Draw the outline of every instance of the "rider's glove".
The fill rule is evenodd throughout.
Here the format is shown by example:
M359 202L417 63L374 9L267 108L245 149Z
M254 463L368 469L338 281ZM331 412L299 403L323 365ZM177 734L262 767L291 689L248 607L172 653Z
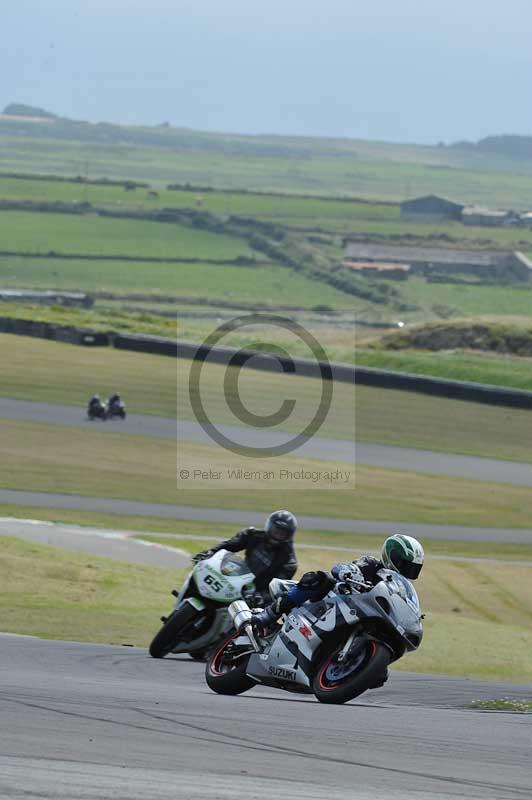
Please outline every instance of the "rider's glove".
M199 563L199 562L211 557L215 551L213 550L206 550L198 553L191 557L192 562L195 564Z
M354 576L352 571L348 569L340 569L337 575L339 581L343 583L345 581L354 579Z
M352 563L350 564L341 564L333 567L332 573L337 580L342 582L349 581L362 584L365 583L364 575L356 563Z

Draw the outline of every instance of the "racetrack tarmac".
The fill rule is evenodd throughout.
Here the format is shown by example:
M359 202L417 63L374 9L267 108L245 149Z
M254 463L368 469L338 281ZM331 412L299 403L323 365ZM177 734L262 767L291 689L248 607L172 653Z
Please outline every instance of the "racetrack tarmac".
M517 462L432 451L326 438L315 436L296 451L297 455L381 467L452 476L532 487L532 463ZM125 420L97 421L91 422L87 420L84 409L77 407L0 398L0 418L22 420L95 429L101 432L127 433L173 439L181 441L212 444L212 440L197 422L130 413ZM245 427L218 425L219 430L226 436L242 445L259 448L272 447L291 438L293 434L288 434Z
M197 800L269 800L276 797L324 800L390 800L450 800L524 800L532 794L532 717L510 713L467 710L472 699L529 696L530 687L393 672L385 687L369 692L346 706L323 706L311 697L258 687L236 698L214 695L204 683L203 665L181 656L155 661L142 649L0 635L0 798L34 800L166 800L170 797Z
M179 569L190 565L190 555L184 551L170 546L165 546L131 538L132 534L109 530L96 529L74 525L60 524L44 521L0 518L0 534L19 538L39 544L51 545L85 553L127 561L139 564L146 564L169 568Z
M60 519L60 509L66 509L132 516L140 516L223 524L233 524L238 527L253 525L260 527L264 522L265 515L255 512L179 505L148 503L136 501L75 495L0 489L0 504L30 506L57 509ZM474 527L412 523L407 521L387 521L352 519L298 515L301 531L308 530L387 535L402 529L419 538L467 541L483 541L523 543L532 543L532 529Z

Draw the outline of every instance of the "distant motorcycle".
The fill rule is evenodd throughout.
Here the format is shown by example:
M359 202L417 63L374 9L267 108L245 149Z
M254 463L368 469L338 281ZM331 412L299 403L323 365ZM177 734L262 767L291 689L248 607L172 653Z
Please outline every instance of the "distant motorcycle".
M422 639L422 617L418 596L411 582L396 572L383 569L378 574L381 579L376 585L361 584L349 579L335 588L323 600L305 603L288 614L283 624L271 631L259 632L253 622L253 614L244 600L234 602L228 607L235 629L213 653L206 664L206 681L211 689L220 694L237 695L259 684L294 692L311 693L321 702L339 704L347 702L367 690L381 685L389 663L418 648ZM270 593L276 597L287 591L295 582L275 580L270 583Z
M123 401L119 400L114 402L109 402L107 406L107 414L108 418L112 419L117 417L126 420L126 407Z
M101 401L95 402L89 402L87 409L87 418L92 421L98 419L105 421L108 415L107 408L106 404Z
M171 593L176 597L174 609L168 617L162 617L163 625L150 644L149 651L152 658L162 658L170 653L182 653L187 652L194 658L203 659L210 648L220 642L232 627L232 621L226 608L232 601L246 597L252 601L255 595L254 576L246 562L234 553L221 549L210 557L196 564L188 576L180 591L175 590Z

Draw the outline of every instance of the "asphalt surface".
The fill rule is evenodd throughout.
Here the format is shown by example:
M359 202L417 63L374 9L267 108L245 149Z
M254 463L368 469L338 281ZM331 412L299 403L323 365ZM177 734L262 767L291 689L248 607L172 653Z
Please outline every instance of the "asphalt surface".
M325 438L316 436L295 451L296 455L381 467L452 476L532 487L532 463L517 462L423 450ZM105 432L117 432L173 439L184 442L213 443L198 422L128 413L126 420L88 421L84 409L77 407L0 398L0 418L22 420L95 429ZM272 447L291 439L294 434L219 424L218 429L227 437L242 445L249 447Z
M532 792L532 716L467 710L473 699L530 696L530 687L393 672L386 686L342 707L324 706L311 698L258 687L239 697L224 697L211 693L203 679L203 665L180 656L154 662L143 649L44 640L0 635L0 797L48 800L166 800L170 797L215 800L268 800L272 797L373 800L452 799L483 800L529 798Z
M179 569L190 565L190 555L180 549L131 538L139 533L105 530L36 520L0 518L0 534L12 536L36 543L61 547L66 549L138 563Z
M69 509L130 516L142 516L166 519L185 520L224 524L234 524L237 528L252 525L260 527L264 522L264 515L255 512L179 505L148 503L137 501L62 494L0 489L0 504L6 504L61 509ZM301 530L315 530L386 535L401 530L407 530L410 534L420 538L466 541L483 541L523 543L532 543L532 529L474 527L412 523L405 521L383 521L297 515Z

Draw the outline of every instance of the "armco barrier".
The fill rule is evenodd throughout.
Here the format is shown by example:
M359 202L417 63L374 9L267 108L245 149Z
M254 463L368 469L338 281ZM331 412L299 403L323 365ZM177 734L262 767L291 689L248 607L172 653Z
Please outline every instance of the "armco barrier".
M114 347L118 349L162 355L174 357L178 356L176 340L153 336L133 335L135 334L128 335L114 334L113 339Z
M108 333L94 331L67 326L58 325L51 323L28 320L0 317L0 332L46 339L78 345L91 346L110 346L110 337Z
M401 373L362 367L354 368L356 384L370 386L414 392L481 403L528 409L532 409L532 392L528 391L469 382L465 382L406 373ZM337 375L333 367L334 378L341 380Z

